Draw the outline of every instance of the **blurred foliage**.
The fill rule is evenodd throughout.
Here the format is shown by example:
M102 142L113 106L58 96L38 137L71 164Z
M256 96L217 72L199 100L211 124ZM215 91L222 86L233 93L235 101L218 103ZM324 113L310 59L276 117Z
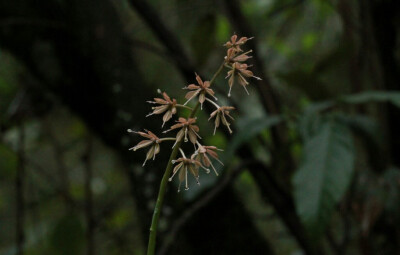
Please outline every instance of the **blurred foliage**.
M222 62L225 52L223 45L233 33L243 36L255 36L253 66L264 79L259 83L251 81L248 97L240 86L234 86L231 99L226 96L227 88L225 77L217 77L215 87L220 105L234 105L234 135L227 137L223 126L212 137L213 123L208 121L210 109L205 108L197 118L204 142L225 150L219 154L224 164L216 167L221 176L201 175L201 184L177 195L175 182L170 184L160 224L159 254L213 254L209 247L217 246L215 253L224 254L303 254L398 254L400 250L400 159L396 150L400 145L399 13L395 1L255 0L244 1L178 0L174 1L102 0L97 2L54 0L37 2L17 0L0 2L0 255L71 254L145 254L148 230L160 180L169 156L169 145L162 144L160 155L145 168L141 167L145 154L141 151L133 154L128 150L138 140L125 132L128 127L138 131L142 126L160 134L161 121L155 117L143 118L152 108L144 102L156 96L158 88L180 101L184 101L184 91L179 90L193 81L195 71L208 78ZM260 91L272 92L278 103L276 114L271 114L266 97ZM22 223L23 244L16 241L20 229L17 223ZM23 201L16 195L22 191ZM151 11L141 8L150 5ZM159 18L162 25L154 23Z
M340 201L342 197L348 188L354 169L354 145L350 131L344 126L332 119L323 120L321 124L316 127L316 132L309 138L305 140L304 156L303 163L297 171L294 177L295 199L299 215L303 220L306 226L312 234L312 239L317 240L321 236L329 222L336 203Z

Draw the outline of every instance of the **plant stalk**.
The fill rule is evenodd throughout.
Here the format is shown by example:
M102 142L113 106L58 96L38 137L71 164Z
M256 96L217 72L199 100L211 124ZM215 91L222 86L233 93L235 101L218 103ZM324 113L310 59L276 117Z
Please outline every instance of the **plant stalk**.
M172 162L176 157L177 155L183 140L181 140L176 144L171 153L166 169L162 178L158 195L155 207L153 214L152 221L150 228L149 240L148 244L147 255L154 255L155 253L156 242L156 238L159 220L162 208L169 177L171 173L173 165ZM216 78L221 72L224 66L223 62L219 68L213 76L210 82L210 87ZM193 118L198 110L200 104L198 101L196 105L192 110L188 118Z

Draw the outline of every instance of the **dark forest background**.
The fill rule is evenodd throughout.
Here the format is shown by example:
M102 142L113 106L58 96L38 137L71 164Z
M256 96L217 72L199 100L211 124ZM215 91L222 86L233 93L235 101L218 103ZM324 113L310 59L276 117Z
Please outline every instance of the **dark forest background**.
M251 80L249 97L237 84L230 99L226 97L228 86L223 77L218 78L214 88L220 100L236 107L232 137L220 129L214 137L212 123L207 122L209 109L204 109L198 120L205 141L224 149L220 154L226 166L219 168L220 176L201 175L201 187L192 181L190 191L176 193L177 183L170 183L161 219L157 248L159 254L400 254L400 157L396 148L400 147L400 8L398 0L217 0L150 0L0 0L0 255L145 254L150 223L159 185L169 154L169 145L163 145L157 159L142 167L145 151L127 151L139 141L138 137L129 135L125 130L146 128L160 133L161 118L144 116L152 109L145 101L153 99L159 88L182 102L185 95L181 88L194 81L194 71L209 80L225 56L227 50L222 46L234 32L240 36L255 36L244 48L253 49L252 69L263 81Z

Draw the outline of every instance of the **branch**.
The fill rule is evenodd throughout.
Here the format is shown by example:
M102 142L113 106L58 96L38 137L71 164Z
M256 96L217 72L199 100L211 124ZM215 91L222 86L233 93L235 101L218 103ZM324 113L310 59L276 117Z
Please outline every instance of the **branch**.
M69 184L68 171L64 161L64 148L58 143L57 138L56 138L50 125L44 124L46 125L42 125L45 132L46 132L54 151L54 157L56 161L60 184L60 190L63 190L63 193L67 194L69 190Z
M24 244L25 240L24 225L25 212L24 199L24 193L25 171L25 153L24 149L25 145L25 136L24 125L20 124L19 130L18 153L18 165L15 186L16 184L16 239L17 255L24 255Z
M75 208L80 209L78 205L69 194L67 190L60 188L56 180L49 174L37 163L31 160L27 159L26 160L26 164L33 167L37 171L33 171L33 173L36 173L40 175L40 177L45 179L47 183L48 183L52 186L55 191L55 193L61 197L69 208Z
M94 237L95 223L93 212L93 195L91 189L91 183L93 175L91 158L93 143L91 134L88 134L87 145L86 150L82 158L83 162L85 166L85 185L84 183L85 191L85 213L87 228L86 236L87 240L87 244L86 255L94 255L95 253Z
M217 196L220 192L224 190L232 180L238 176L250 162L243 162L232 170L226 173L223 178L220 179L219 183L215 185L206 193L194 203L189 207L171 224L172 226L168 232L168 236L167 236L162 244L158 255L165 255L176 238L179 232L190 219L194 214L204 207Z
M171 58L167 52L162 49L145 41L140 40L135 38L130 38L130 42L132 43L134 47L140 48L153 54L166 59L168 62L168 60L171 61Z
M296 240L299 246L303 249L306 254L323 254L319 247L308 240L307 235L296 213L292 197L283 189L280 186L271 172L271 170L262 164L257 162L250 165L251 172L263 195L262 197L273 206L281 219ZM245 147L243 150L247 150Z
M186 79L187 80L193 80L194 65L187 55L185 54L184 49L180 42L173 32L166 26L164 21L161 20L159 15L148 2L141 0L129 0L130 3L145 22L150 28L159 40L167 49L174 61L178 68Z

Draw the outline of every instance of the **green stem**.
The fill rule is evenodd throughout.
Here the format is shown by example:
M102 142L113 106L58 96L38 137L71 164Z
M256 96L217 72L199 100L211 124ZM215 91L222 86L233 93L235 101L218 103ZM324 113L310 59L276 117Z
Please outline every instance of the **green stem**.
M192 111L193 109L187 106L179 104L177 104L176 107L179 107L187 109Z
M222 71L225 64L225 60L220 66L219 68L214 75L210 81L210 86L211 86L217 77L221 72Z
M160 141L174 141L177 139L174 137L164 137L166 138L161 138Z
M167 186L169 177L171 173L173 165L172 162L176 157L182 143L181 139L175 146L172 151L165 171L163 177L161 181L160 187L153 215L150 230L148 246L147 255L155 255L156 240L156 236L158 227L159 219L161 212ZM224 66L224 62L219 68L210 81L210 86L214 82L216 78L221 72ZM198 110L200 104L198 101L196 105L192 110L188 118L193 118Z
M171 154L164 174L161 182L159 192L154 211L151 224L150 231L147 255L154 255L155 253L156 237L158 226L159 218L163 203L166 189L169 177L171 173L173 165L171 161L175 159L177 155L182 142L182 140L175 145L175 146Z

